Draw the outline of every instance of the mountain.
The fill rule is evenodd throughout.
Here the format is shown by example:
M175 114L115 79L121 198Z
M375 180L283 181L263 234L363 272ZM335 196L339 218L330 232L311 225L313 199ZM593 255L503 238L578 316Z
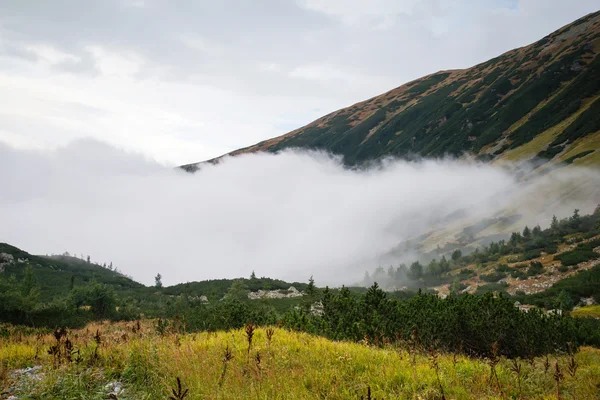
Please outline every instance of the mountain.
M468 154L485 161L524 160L536 156L545 161L585 164L600 164L600 57L600 11L588 15L530 45L510 51L498 57L468 69L441 71L410 82L386 93L329 114L303 127L278 137L232 152L231 156L260 151L276 152L288 148L319 149L343 156L346 165L360 165L385 156L409 158L414 156L437 157L446 155L461 156ZM188 171L195 171L201 163L181 166ZM217 162L221 157L208 162Z
M69 291L72 279L75 287L93 281L109 285L117 291L145 288L142 284L138 283L116 271L74 257L62 255L50 256L40 256L32 255L18 248L5 243L0 243L0 278L13 276L20 281L23 277L26 266L31 266L37 283L40 287L41 300L49 301L58 296L66 295Z

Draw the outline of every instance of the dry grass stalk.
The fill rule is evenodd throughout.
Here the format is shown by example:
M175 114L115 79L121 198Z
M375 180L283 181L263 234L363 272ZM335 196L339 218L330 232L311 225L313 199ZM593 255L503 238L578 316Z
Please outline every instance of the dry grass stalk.
M247 336L248 347L247 352L248 356L249 356L252 345L253 337L255 330L255 328L252 323L248 323L245 328L246 338Z
M219 381L219 387L222 387L226 375L227 369L227 367L229 363L234 357L229 347L229 345L228 344L224 351L223 363L223 367L221 375Z
M440 378L439 369L439 355L437 351L432 347L430 351L430 358L431 366L434 370L436 374L437 382L440 389L441 396L440 400L446 400L444 389Z
M491 354L488 361L490 368L490 381L495 380L498 391L502 394L503 393L499 379L497 374L496 367L501 359L498 357L499 351L499 347L498 342L493 342L491 350Z
M519 361L518 359L513 359L510 367L511 371L515 373L517 376L518 388L519 394L519 398L522 399L522 383L521 385L522 377L522 365Z
M555 364L554 379L556 383L556 391L557 399L561 399L560 392L560 384L563 379L564 379L564 375L560 369L560 367L558 361L556 361Z
M567 366L568 368L568 372L571 377L575 377L578 368L578 364L575 358L571 343L568 343L569 353L569 361Z
M180 378L178 377L176 378L177 384L177 388L175 389L176 388L171 389L173 394L173 395L169 397L169 400L182 400L188 395L189 391L189 389L183 389Z
M274 329L271 327L270 327L266 329L266 331L267 343L270 348L272 341L274 333Z

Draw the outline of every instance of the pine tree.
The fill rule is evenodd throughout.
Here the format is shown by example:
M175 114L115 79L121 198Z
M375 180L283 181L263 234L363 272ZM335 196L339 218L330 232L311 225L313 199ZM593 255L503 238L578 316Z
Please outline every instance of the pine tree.
M578 228L581 221L579 213L579 209L575 209L573 215L570 220L572 229L573 228Z
M311 298L315 299L313 298L316 296L317 292L313 277L312 275L309 279L309 282L305 290L305 294Z
M556 299L556 308L557 308L563 311L570 311L572 310L574 305L573 301L567 291L563 290L559 293L559 294Z
M158 273L155 278L155 288L160 289L163 287L162 281L162 277L160 273Z
M557 218L554 214L552 220L550 227L553 233L556 233L557 229L558 231L559 223Z
M456 262L462 257L462 253L460 249L456 249L452 254L451 257L454 262Z
M420 279L423 275L423 266L417 261L413 263L412 263L409 270L409 276L412 280L416 280Z
M21 285L21 292L24 297L30 296L36 288L36 280L31 266L27 265L25 269L24 276Z

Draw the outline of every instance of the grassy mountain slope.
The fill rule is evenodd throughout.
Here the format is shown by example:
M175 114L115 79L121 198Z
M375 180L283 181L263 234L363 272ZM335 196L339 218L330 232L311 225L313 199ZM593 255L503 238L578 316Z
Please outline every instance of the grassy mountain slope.
M183 295L190 298L205 296L212 302L221 300L228 292L235 280L231 279L224 279L182 283L160 289L143 285L118 272L94 263L88 263L84 260L72 256L57 255L48 257L32 255L18 248L5 243L0 243L0 281L14 276L17 281L22 281L26 266L32 267L36 283L39 287L42 300L47 301L62 297L69 293L72 277L74 286L85 285L94 281L108 285L116 291L123 298L143 300L152 303L159 303L165 299ZM248 279L241 278L237 280L242 290L254 292L261 290L285 290L292 286L299 290L304 290L308 284L297 282L291 283L276 279L263 277ZM280 302L286 304L286 300Z
M588 15L528 46L510 51L498 57L468 69L443 71L415 80L381 95L327 115L303 127L283 135L234 152L229 155L261 151L275 152L288 148L319 149L342 155L346 164L355 165L386 156L409 157L416 155L431 157L450 155L459 156L468 153L487 161L520 160L537 156L543 159L570 163L597 164L600 160L600 57L600 11ZM181 167L189 171L197 170L199 163Z
M7 277L14 275L16 279L21 280L27 265L32 267L37 283L40 287L40 293L43 300L50 300L57 296L65 295L69 292L72 277L75 286L85 284L93 280L109 285L118 291L143 288L143 285L119 273L100 266L74 257L62 256L45 257L32 255L16 247L0 242L0 277Z

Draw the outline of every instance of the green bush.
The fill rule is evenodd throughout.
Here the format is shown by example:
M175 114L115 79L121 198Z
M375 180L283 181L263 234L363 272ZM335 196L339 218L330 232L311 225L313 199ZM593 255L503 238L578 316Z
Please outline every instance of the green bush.
M480 275L481 279L487 282L498 282L498 281L507 277L507 274L503 272L496 271L486 275Z

